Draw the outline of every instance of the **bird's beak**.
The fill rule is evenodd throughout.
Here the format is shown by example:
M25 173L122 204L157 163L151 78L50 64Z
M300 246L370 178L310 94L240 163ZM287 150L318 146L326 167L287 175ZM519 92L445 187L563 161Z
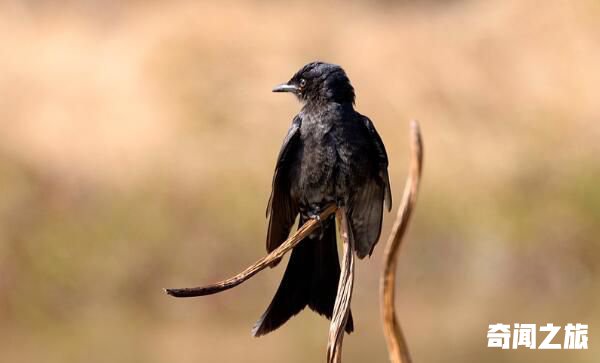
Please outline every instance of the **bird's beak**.
M298 88L294 85L290 85L290 84L285 83L275 87L272 91L275 92L290 92L294 93L297 92Z

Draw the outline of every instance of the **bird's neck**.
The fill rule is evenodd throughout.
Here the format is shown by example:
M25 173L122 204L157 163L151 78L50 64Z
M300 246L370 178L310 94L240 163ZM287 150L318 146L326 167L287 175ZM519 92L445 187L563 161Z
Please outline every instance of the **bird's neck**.
M332 112L345 112L354 110L354 106L352 102L343 102L321 101L323 102L315 101L305 103L302 109L302 113L307 114L322 114Z

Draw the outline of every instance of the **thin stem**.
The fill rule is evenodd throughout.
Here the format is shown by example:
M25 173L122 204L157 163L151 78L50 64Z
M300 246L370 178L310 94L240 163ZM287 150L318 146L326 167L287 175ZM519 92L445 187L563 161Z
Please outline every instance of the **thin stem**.
M393 228L387 243L384 255L384 268L380 282L381 312L384 334L388 348L390 362L395 363L412 363L408 347L395 311L395 293L396 269L399 249L415 205L421 176L423 157L423 147L418 121L411 121L411 158L408 178L406 182L403 196Z
M354 281L354 262L355 264L353 239L351 230L349 226L345 207L340 207L336 213L340 229L340 233L343 243L343 256L340 279L338 285L337 295L334 306L333 314L330 326L327 355L327 363L340 363L342 355L342 347L344 334L347 321L349 314Z

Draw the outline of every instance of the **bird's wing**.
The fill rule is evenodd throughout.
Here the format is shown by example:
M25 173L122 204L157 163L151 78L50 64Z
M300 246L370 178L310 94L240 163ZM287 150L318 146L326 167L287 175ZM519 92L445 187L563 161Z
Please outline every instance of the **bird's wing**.
M296 115L285 138L281 149L278 156L272 183L272 190L267 207L266 213L269 218L268 231L266 245L268 253L272 251L276 248L287 238L298 213L298 207L296 202L292 200L290 193L289 169L291 165L289 158L290 151L298 146L299 131L301 124L301 118Z
M371 120L367 117L363 115L363 121L372 138L374 142L378 163L377 162L378 170L378 176L380 181L384 184L385 204L388 211L391 211L392 203L392 198L390 185L388 171L388 158L386 150L384 145L380 136L376 130Z
M350 219L358 257L361 258L371 254L380 236L384 202L389 212L391 210L392 202L391 192L389 178L387 169L388 165L388 160L386 151L384 145L371 120L363 116L362 121L368 133L369 139L373 140L372 147L370 152L373 168L364 186L357 191L350 197L349 204Z

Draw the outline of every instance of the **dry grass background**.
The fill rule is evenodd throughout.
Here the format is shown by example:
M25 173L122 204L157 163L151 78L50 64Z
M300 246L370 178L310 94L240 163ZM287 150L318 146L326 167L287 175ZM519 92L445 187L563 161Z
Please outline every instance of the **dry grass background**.
M328 323L306 311L274 334L255 340L249 330L270 300L284 269L272 270L230 292L208 298L180 301L163 296L161 287L208 283L232 274L264 253L265 209L275 156L298 103L291 97L271 94L269 89L315 58L344 65L357 90L357 108L374 120L388 148L396 200L406 174L409 118L421 119L426 145L426 168L420 201L400 262L399 309L415 362L597 362L600 290L600 104L600 5L594 1L489 1L321 2L228 1L224 2L6 1L0 5L0 350L4 362L310 362L323 361ZM486 325L497 322L590 323L590 351L497 351L486 348ZM345 340L346 362L385 361L386 353L378 320L377 285L382 248L369 260L359 262L353 307L358 331Z

